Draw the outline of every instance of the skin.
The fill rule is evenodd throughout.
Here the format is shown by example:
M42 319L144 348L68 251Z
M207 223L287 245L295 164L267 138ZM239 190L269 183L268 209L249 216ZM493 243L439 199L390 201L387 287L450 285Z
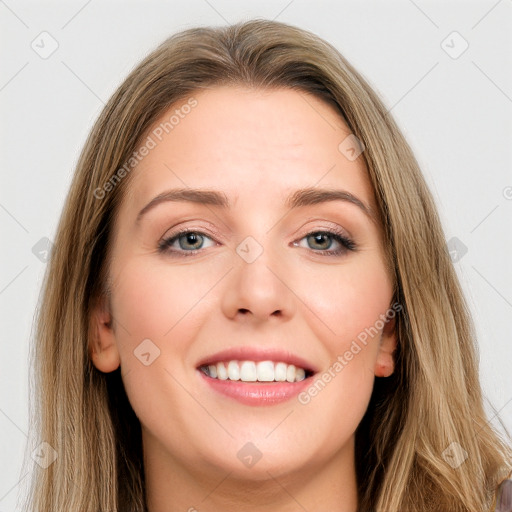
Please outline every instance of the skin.
M354 458L354 433L367 408L375 376L389 376L394 370L392 353L396 346L395 320L388 321L307 405L294 398L278 405L250 407L219 394L206 385L195 366L201 358L229 347L245 346L280 347L309 361L324 373L365 329L373 326L392 304L392 282L385 265L381 227L356 206L340 200L289 210L284 199L297 188L316 187L347 190L376 210L376 203L362 157L351 162L337 147L351 132L334 110L315 97L289 89L267 91L225 86L193 94L199 104L137 165L116 219L109 273L112 283L110 303L104 299L94 310L90 352L94 364L101 372L111 372L121 365L124 384L132 407L141 421L148 504L150 512L262 510L266 511L327 510L334 512L355 512L357 504ZM157 195L171 188L209 188L224 192L233 203L230 209L183 202L164 202L149 211L136 223L137 213ZM306 235L335 227L343 229L358 246L335 257L321 254L342 247L334 238L316 241ZM158 242L184 227L207 236L194 244L184 236L172 246L183 254L158 252ZM252 264L243 260L234 249L249 235L264 249ZM147 367L133 353L144 339L151 339L161 354ZM263 454L252 468L243 464L236 454L249 441ZM161 119L165 119L186 100L172 107ZM185 253L199 247L196 255Z

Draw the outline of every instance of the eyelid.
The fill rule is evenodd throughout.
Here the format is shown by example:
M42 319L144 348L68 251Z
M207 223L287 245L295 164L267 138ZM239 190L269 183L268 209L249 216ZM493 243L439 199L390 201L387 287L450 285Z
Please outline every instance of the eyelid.
M188 226L188 222L196 222L198 219L187 219L185 226L179 223L178 227L174 226L166 230L163 236L161 237L161 241L176 237L183 233L192 232L196 232L200 234L205 234L214 237L218 241L227 242L225 237L215 226L215 225L207 221L200 221L205 223L209 226L206 230L204 227L197 224L192 226ZM354 241L354 237L344 228L335 223L321 219L312 218L307 220L308 224L316 222L327 224L326 226L320 227L316 225L313 227L304 227L308 225L303 225L298 231L304 233L297 238L294 238L293 242L299 240L312 233L326 231L333 231L337 234ZM208 230L210 230L210 234L208 234Z
M186 221L186 225L179 224L178 227L174 226L166 230L165 234L160 238L163 240L175 237L183 233L190 232L195 232L207 235L215 238L219 241L224 240L225 242L225 237L221 233L213 224L207 221L200 221L205 223L209 226L206 228L197 224L192 226L188 226L188 222L197 222L197 219L189 219Z
M314 232L333 231L337 234L342 235L342 236L351 240L354 240L354 238L350 232L345 228L336 223L329 221L324 220L320 218L311 218L313 219L308 219L308 223L303 226L299 231L301 232L304 230L302 237ZM315 225L311 227L308 227L311 223ZM318 226L323 222L324 226Z

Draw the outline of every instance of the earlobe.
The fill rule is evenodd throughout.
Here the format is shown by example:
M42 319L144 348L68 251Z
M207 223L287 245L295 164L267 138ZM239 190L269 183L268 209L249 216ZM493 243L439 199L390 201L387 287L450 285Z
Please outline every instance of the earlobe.
M89 342L89 355L95 367L102 372L107 373L114 371L120 366L120 358L114 331L111 313L105 299L99 299L96 303L92 311L90 319Z
M374 370L375 376L380 377L388 377L393 374L395 365L393 354L397 346L396 325L395 318L393 318L388 320L384 326Z

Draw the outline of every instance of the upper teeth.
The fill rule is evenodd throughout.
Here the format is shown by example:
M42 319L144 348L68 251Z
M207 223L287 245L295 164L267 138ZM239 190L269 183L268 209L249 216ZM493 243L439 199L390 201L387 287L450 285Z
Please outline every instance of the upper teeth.
M256 362L252 361L233 361L223 362L201 367L206 374L213 378L224 380L240 380L246 382L270 382L275 381L282 382L286 381L290 382L301 381L305 379L305 370L283 362L263 361Z

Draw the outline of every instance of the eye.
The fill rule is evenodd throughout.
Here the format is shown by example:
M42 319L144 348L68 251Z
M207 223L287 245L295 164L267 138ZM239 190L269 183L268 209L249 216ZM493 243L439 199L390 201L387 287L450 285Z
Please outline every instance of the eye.
M326 256L337 256L356 249L356 244L341 232L320 230L322 231L314 231L308 234L299 241L293 243L293 245L302 247L299 243L305 240L314 251ZM172 253L179 256L188 256L193 255L205 248L204 241L209 240L215 245L215 241L203 233L198 231L190 230L186 229L172 234L158 243L158 251L161 253ZM332 245L337 245L337 248L332 249Z
M158 244L158 252L172 252L176 253L185 252L194 254L197 251L204 248L204 240L206 239L213 240L200 231L184 230L173 234L169 237L164 239Z
M319 252L323 255L328 256L335 256L340 255L348 251L354 251L356 247L355 243L340 232L334 231L315 231L308 234L299 241L305 240L315 252ZM339 246L335 249L331 249L333 244ZM293 244L298 246L298 241Z

